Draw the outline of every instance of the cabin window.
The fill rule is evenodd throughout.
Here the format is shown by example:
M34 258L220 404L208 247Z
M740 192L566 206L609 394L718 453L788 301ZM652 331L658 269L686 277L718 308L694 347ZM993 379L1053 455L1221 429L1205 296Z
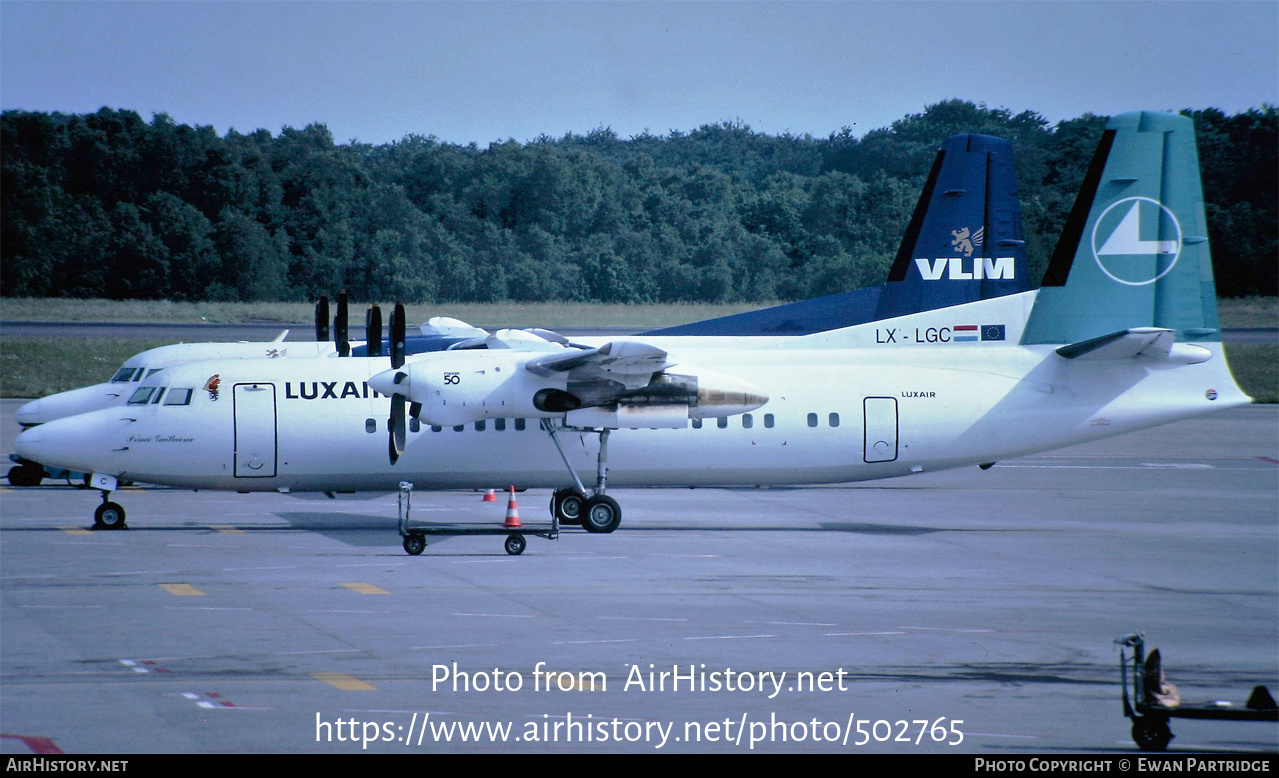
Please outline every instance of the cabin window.
M717 417L717 424L718 428L722 429L726 429L728 425L728 417Z
M442 426L436 425L432 425L431 428L432 432L441 432L443 428Z
M742 415L742 425L744 429L751 429L753 426L753 418L752 414L747 413Z
M765 428L770 428L770 429L774 427L774 415L770 413L764 415L764 424Z
M453 430L457 432L463 432L465 428L465 425L457 425L453 427Z
M367 433L372 433L376 432L376 420L373 418L367 418L365 424L365 429Z
M816 413L808 413L807 416L807 425L814 428L818 426L818 417Z
M701 429L704 423L701 418L691 419L692 427L696 429Z
M495 431L504 431L506 428L506 418L498 418L494 420L494 427Z
M483 419L474 423L474 427L477 432L481 432L485 431L486 427L486 423Z
M173 388L170 389L164 402L164 406L184 406L190 404L193 392L193 388Z
M516 418L515 420L514 427L516 431L524 431L526 427L525 424L525 419L521 418Z
M829 426L833 428L838 427L840 422L838 413L830 413L828 420Z
M144 405L148 403L158 387L138 387L130 398L127 403L129 405Z

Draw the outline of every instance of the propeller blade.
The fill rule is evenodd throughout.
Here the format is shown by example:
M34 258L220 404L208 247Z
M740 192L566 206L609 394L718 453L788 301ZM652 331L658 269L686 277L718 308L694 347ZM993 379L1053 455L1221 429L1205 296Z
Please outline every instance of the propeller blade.
M329 305L327 295L322 295L316 306L315 313L315 330L317 342L324 342L329 340Z
M391 367L397 369L403 366L405 359L405 345L406 337L405 312L402 302L397 302L392 316L390 349Z
M409 406L409 416L414 419L420 418L422 408L422 404L417 402L411 402Z
M382 318L380 307L375 304L370 306L366 312L366 331L367 355L371 357L382 357Z
M406 436L405 396L397 393L392 395L390 402L390 416L388 420L388 450L390 463L394 465L403 453L405 444Z
M348 307L346 291L341 290L338 297L337 310L334 322L334 338L339 357L348 357L350 353L350 347L348 335Z

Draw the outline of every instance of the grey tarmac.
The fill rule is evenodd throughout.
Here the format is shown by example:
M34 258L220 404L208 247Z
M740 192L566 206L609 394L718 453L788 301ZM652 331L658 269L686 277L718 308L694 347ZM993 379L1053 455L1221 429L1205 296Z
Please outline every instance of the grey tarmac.
M1187 702L1225 700L1241 706L1253 684L1279 685L1279 407L1253 406L1047 454L976 468L834 487L612 491L625 511L621 529L606 536L569 528L554 542L531 536L523 556L507 556L497 536L435 540L418 558L405 555L395 528L396 496L308 497L127 488L112 495L128 512L129 531L89 531L99 493L55 484L34 488L0 487L0 754L23 754L52 746L68 753L804 752L975 753L1011 758L1049 752L1137 753L1121 713L1117 637L1137 630L1162 651L1166 672ZM1174 720L1171 751L1279 751L1279 725ZM506 499L485 503L478 492L417 492L415 520L501 523ZM523 523L545 522L548 492L517 493ZM0 443L11 452L17 401L0 401Z

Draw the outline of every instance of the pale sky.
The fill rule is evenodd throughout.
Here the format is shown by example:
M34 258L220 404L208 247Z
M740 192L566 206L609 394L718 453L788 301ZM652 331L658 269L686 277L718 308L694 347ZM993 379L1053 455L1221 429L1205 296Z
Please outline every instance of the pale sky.
M416 133L459 143L552 137L609 127L620 136L692 130L703 124L740 119L758 132L827 135L849 125L859 136L947 98L959 98L1013 111L1033 110L1053 122L1090 112L1105 115L1140 109L1219 108L1230 113L1279 102L1279 1L1209 2L1146 0L951 2L401 2L160 2L0 0L0 108L85 114L106 106L138 111L144 119L166 112L177 122L243 132L324 123L338 142L388 143Z

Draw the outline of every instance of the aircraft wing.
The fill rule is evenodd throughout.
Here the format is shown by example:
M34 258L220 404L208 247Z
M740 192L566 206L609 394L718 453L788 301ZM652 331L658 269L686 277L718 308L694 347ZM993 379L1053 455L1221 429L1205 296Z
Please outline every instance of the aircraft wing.
M654 374L671 366L664 350L640 342L628 341L613 341L597 348L579 349L569 349L537 357L526 363L525 368L537 375L546 376L566 372L573 383L609 380L621 383L628 389L638 389L647 385Z

